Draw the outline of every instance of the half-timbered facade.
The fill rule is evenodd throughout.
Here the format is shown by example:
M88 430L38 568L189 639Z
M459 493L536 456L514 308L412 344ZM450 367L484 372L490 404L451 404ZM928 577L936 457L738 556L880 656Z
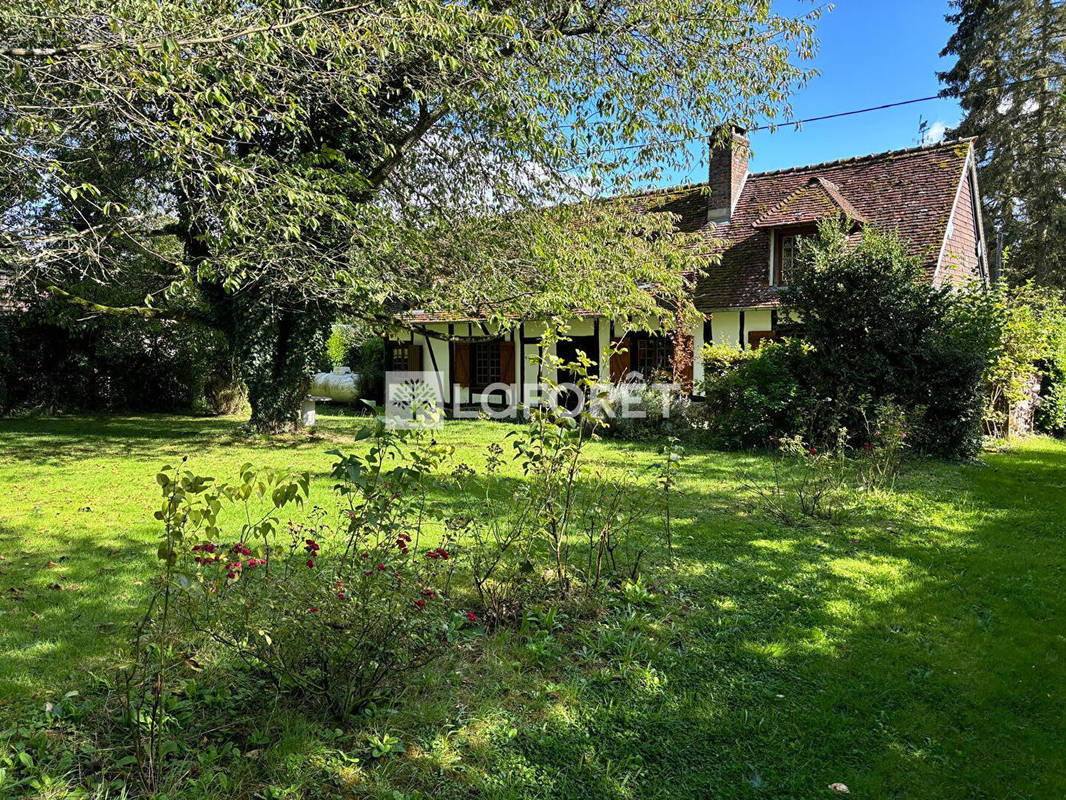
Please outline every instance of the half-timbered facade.
M655 191L641 197L656 200L655 207L677 214L679 229L695 234L705 243L703 254L720 254L720 260L693 284L694 302L705 320L677 337L636 330L630 320L611 320L585 314L575 317L567 341L552 345L552 352L566 360L579 348L595 361L600 376L616 381L632 372L672 374L688 387L702 378L701 350L706 342L720 342L744 348L755 347L780 332L779 293L788 282L799 238L813 234L821 220L844 219L856 239L867 224L898 233L923 266L927 278L934 286L989 279L973 141L963 140L765 173L748 173L749 144L743 130L732 129L728 144L712 149L708 182ZM567 376L544 375L541 363L543 324L528 320L507 328L493 327L477 319L453 319L420 310L405 316L406 332L389 341L389 367L438 371L448 406L479 403L486 394L510 403L529 403L528 390L546 377L559 381ZM609 355L621 342L623 352Z

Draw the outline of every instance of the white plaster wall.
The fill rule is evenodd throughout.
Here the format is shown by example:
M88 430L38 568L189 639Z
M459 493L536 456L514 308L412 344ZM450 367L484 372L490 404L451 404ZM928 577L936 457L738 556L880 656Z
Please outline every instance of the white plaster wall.
M693 328L693 377L694 389L699 387L702 382L704 375L704 368L702 356L702 351L704 344L704 334L702 322L697 322Z
M738 311L719 311L712 314L712 334L714 343L736 347L740 346L740 323Z
M748 309L745 314L745 321L744 344L747 347L747 342L748 334L753 331L769 331L772 329L770 309Z

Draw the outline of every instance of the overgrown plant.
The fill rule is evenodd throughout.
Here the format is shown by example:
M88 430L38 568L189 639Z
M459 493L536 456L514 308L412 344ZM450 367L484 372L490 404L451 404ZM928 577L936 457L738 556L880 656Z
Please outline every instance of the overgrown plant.
M863 412L864 440L856 449L854 459L858 476L865 490L871 492L893 486L901 470L909 448L910 425L908 412L892 399L888 399Z
M342 718L385 693L403 687L403 675L440 655L477 617L471 612L459 612L449 600L457 548L450 538L425 540L428 489L450 452L415 432L388 431L379 420L357 437L372 440L365 454L339 453L332 472L340 510L314 509L301 520L280 524L279 513L291 503L302 504L307 496L309 477L244 466L233 484L166 469L159 474L165 502L158 516L165 528L159 554L167 569L140 628L127 681L129 722L138 729L138 758L147 777L155 776L162 755L168 676L194 659L207 663L219 655L240 660L284 695L325 707Z
M841 428L837 433L835 444L828 448L819 448L797 435L781 438L772 461L772 481L768 486L763 479L752 476L746 482L746 486L758 499L764 510L787 524L793 524L800 517L827 520L833 517L838 511L846 489L849 465L845 454L847 437L847 431Z
M484 477L480 479L465 469L457 477L469 491L477 492L483 514L450 523L471 539L472 580L487 614L494 623L520 618L524 604L549 597L561 602L579 595L590 597L608 585L638 578L649 544L636 533L635 522L647 509L651 498L634 473L614 474L588 469L584 449L605 423L586 404L573 411L553 402L530 410L526 429L511 435L513 455L526 480L514 486L497 473L503 462L503 448L490 444ZM576 384L595 399L600 389L589 375L589 364L580 361L564 365L577 379Z
M245 573L261 567L269 571L270 545L280 510L290 504L302 504L308 493L309 473L297 475L273 470L256 470L245 463L235 484L216 484L213 479L186 470L165 466L156 476L162 492L162 503L153 516L164 526L157 553L164 566L159 585L135 631L128 662L119 674L125 697L124 715L134 746L134 754L141 782L149 792L155 791L167 750L167 735L174 726L169 713L173 685L193 663L189 648L197 643L196 628L182 625L187 600L199 593L217 595ZM219 517L224 503L240 506L244 517L232 545L214 545L220 538ZM199 569L190 568L190 560L200 567L211 565L216 573L224 571L225 577L208 585Z

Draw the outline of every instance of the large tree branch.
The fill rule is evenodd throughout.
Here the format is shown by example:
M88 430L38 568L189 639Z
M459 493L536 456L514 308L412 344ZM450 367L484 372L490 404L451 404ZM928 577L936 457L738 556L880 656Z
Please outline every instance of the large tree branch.
M419 103L419 118L409 131L396 145L391 153L370 173L369 178L372 187L376 188L382 185L412 147L417 144L444 115L447 109L443 106L431 112L423 101Z
M0 57L27 58L46 58L115 50L131 50L139 48L147 53L161 50L170 43L164 38L146 42L87 42L58 47L0 47ZM271 23L252 26L227 34L209 37L177 38L170 41L179 48L223 44L260 33L271 33L291 28L315 19L346 14L366 7L362 5L346 5L338 8L308 11L286 22Z
M193 310L159 308L148 306L111 306L95 302L69 292L55 285L51 285L46 288L48 292L80 308L93 313L125 318L136 318L148 320L159 320L193 322L215 327L215 322L209 315Z

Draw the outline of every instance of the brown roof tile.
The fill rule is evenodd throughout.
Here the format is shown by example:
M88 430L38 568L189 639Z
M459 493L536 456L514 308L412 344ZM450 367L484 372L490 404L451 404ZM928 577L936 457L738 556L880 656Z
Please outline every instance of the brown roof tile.
M929 279L933 276L971 144L969 139L809 166L749 175L730 221L716 226L706 223L706 205L694 200L705 196L701 187L691 187L669 204L673 210L686 213L679 226L684 230L700 230L712 248L714 239L720 240L721 263L711 267L695 288L696 306L705 312L720 308L773 306L779 302L769 280L770 230L755 224L775 219L775 213L784 225L796 223L780 210L790 208L790 199L803 197L793 203L801 211L800 222L814 221L813 209L820 206L830 215L842 213L901 235L912 255L921 258Z
M842 194L837 186L823 177L816 175L754 222L753 227L766 229L790 225L818 222L829 217L838 216L849 218L856 222L867 221Z

